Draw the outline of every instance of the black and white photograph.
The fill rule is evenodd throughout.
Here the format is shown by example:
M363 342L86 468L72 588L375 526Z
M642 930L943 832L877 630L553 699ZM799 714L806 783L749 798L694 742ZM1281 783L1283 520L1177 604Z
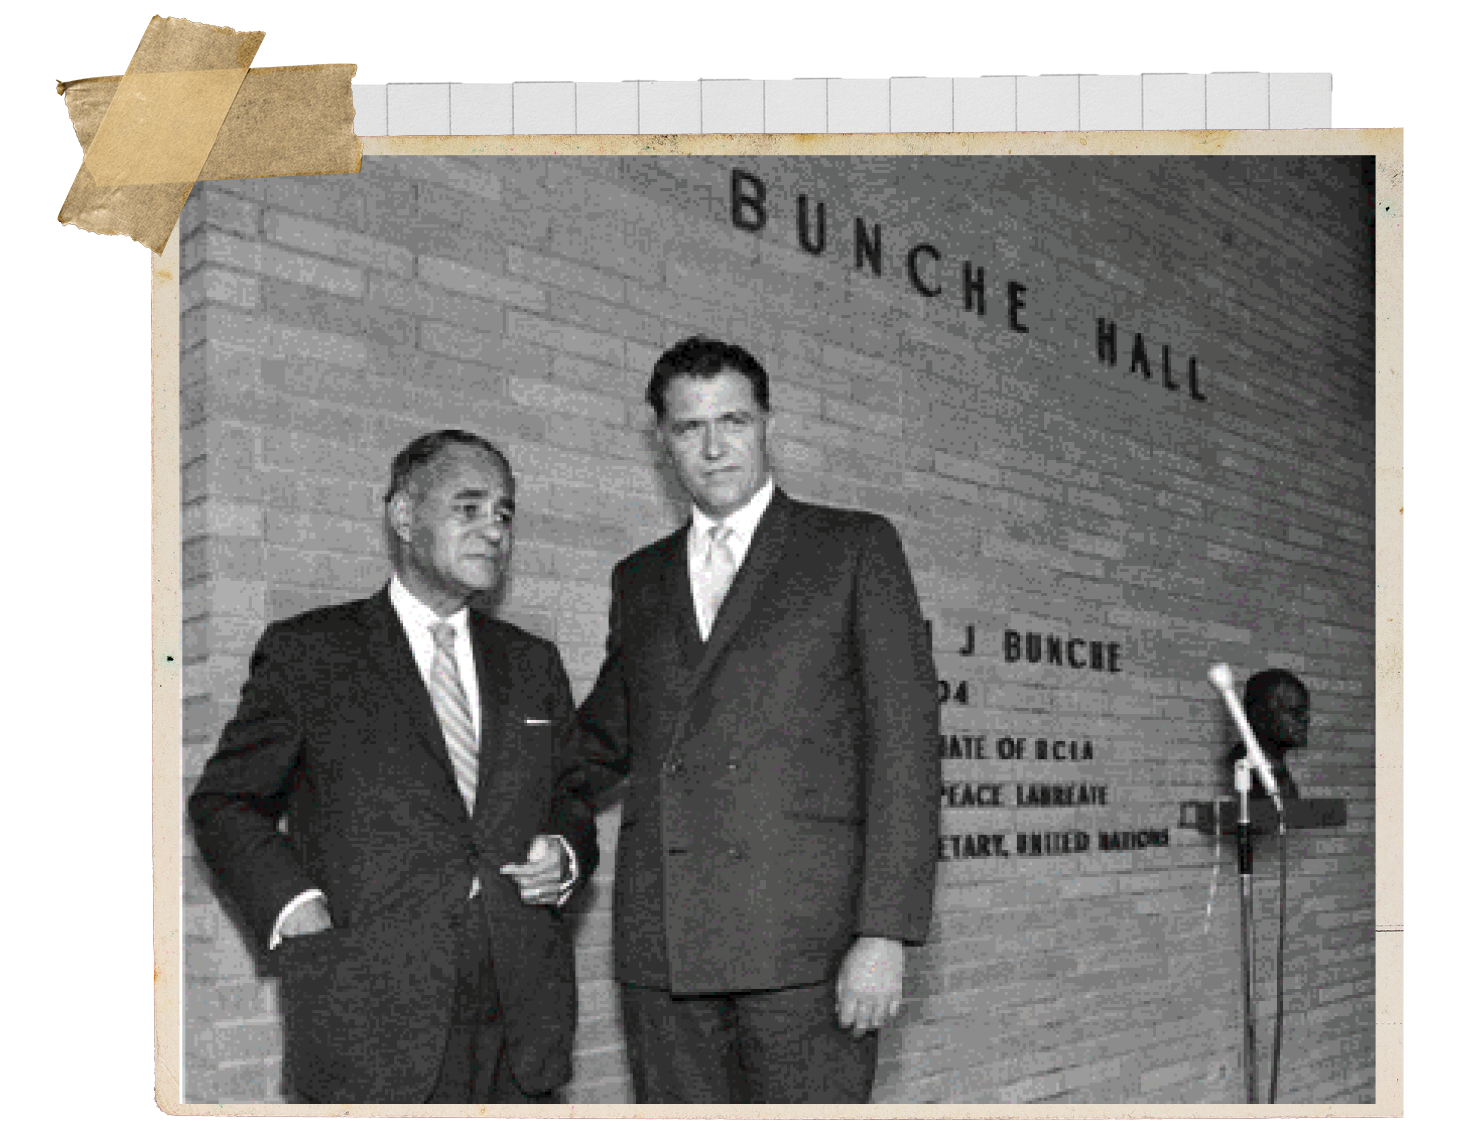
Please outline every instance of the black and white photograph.
M1377 1103L1377 615L1376 154L941 155L891 154L367 154L359 174L199 182L177 236L182 715L178 818L178 1102L644 1106L979 1106L1171 1104L1178 1115L1226 1104L1356 1107Z

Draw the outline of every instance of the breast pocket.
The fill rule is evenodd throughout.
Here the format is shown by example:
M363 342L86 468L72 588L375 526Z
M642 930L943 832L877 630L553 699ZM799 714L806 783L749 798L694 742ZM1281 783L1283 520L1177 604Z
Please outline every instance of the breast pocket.
M548 780L553 761L555 741L553 721L547 716L521 713L509 716L506 729L507 737L515 756L514 765L529 769L534 775L542 775Z

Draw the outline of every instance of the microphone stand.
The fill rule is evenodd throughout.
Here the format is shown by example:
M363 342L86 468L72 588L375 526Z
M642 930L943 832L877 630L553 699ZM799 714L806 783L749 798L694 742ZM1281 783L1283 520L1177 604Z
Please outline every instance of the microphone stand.
M1243 1036L1242 1056L1247 1104L1256 1104L1255 1055L1255 1032L1251 974L1253 958L1252 926L1253 922L1253 856L1249 801L1252 778L1248 757L1244 755L1235 765L1234 778L1238 799L1238 813L1236 833L1241 902L1240 924L1241 930L1241 972Z

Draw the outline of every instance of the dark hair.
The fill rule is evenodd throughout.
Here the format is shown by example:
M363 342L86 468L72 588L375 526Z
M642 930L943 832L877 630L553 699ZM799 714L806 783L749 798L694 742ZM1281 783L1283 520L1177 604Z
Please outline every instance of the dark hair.
M1261 714L1266 703L1280 685L1291 684L1300 690L1306 700L1309 696L1307 688L1297 676L1288 670L1280 668L1270 668L1255 673L1247 681L1244 689L1243 704L1250 720L1255 724L1255 714Z
M513 474L509 462L495 446L477 434L457 429L444 429L420 436L412 441L395 456L391 464L389 486L383 501L389 502L400 492L409 490L418 474L455 445L479 449L491 455L502 465L512 486Z
M682 340L666 351L655 364L646 391L646 400L653 408L659 421L665 416L667 387L674 378L687 376L709 379L726 370L735 371L748 379L759 407L767 413L770 409L768 373L756 358L743 347L697 335Z

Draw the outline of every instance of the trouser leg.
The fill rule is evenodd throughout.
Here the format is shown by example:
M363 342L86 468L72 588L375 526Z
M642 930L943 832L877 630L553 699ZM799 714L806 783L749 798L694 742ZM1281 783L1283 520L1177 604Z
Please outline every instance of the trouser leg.
M674 996L661 989L622 985L623 1014L635 1101L639 1103L689 1103L712 1104L744 1103L750 1100L738 1053L735 1006L728 996Z

